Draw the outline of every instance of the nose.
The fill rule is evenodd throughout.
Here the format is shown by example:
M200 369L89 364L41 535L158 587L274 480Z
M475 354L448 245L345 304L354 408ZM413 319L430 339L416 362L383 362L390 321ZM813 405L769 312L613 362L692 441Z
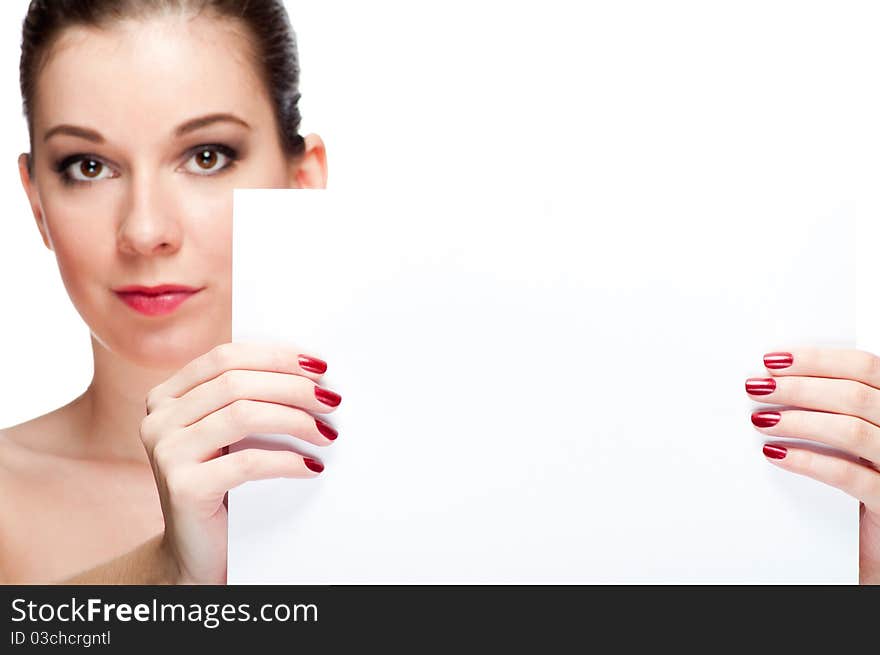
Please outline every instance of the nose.
M162 190L158 176L146 170L130 176L128 194L118 233L118 246L120 251L129 255L150 255L170 254L179 250L182 240L182 229L173 207L173 192L169 189Z

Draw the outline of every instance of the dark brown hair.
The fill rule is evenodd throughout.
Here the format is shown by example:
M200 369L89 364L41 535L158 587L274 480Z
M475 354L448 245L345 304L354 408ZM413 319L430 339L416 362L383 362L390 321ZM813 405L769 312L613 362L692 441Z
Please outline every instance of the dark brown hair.
M282 0L32 0L23 23L20 70L20 81L24 115L27 121L31 151L28 161L29 172L33 176L33 113L37 75L46 63L48 52L66 27L74 26L109 27L115 21L130 18L143 18L166 11L177 10L198 15L206 11L217 17L239 20L249 34L261 78L273 102L279 137L286 155L296 157L303 155L305 143L298 132L301 120L298 104L301 95L299 91L299 65L296 37Z

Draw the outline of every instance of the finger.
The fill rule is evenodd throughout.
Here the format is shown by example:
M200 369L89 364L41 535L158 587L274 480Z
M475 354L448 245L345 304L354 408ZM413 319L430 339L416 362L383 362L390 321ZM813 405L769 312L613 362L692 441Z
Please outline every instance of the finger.
M273 372L233 369L195 387L179 398L179 402L170 403L156 410L164 413L164 422L183 427L188 426L237 400L244 399L257 400L293 406L316 413L328 413L334 411L336 405L329 405L316 395L322 388L303 376Z
M836 379L816 377L786 376L787 377L748 378L745 385L746 393L755 401L791 405L805 408L858 416L876 425L880 424L880 390L858 381L846 379Z
M212 495L219 496L224 494L229 490L248 481L275 478L313 478L320 474L324 467L320 461L290 451L253 448L238 451L217 457L197 466L192 474L200 478L202 488Z
M797 410L774 411L769 409L753 412L751 419L754 426L765 434L780 437L810 439L848 452L871 461L880 461L880 427L858 417L848 415ZM774 420L778 421L773 425L767 425Z
M834 348L804 347L768 352L763 356L765 368L774 376L796 375L854 380L880 389L880 357L867 351L847 348Z
M317 381L326 369L326 363L314 356L300 352L296 347L285 344L254 342L233 342L219 345L188 363L167 380L151 390L146 399L147 413L151 412L167 399L179 397L198 385L214 378L226 371L234 369L259 370L300 375Z
M876 511L880 508L880 472L845 459L783 444L772 443L764 445L764 453L767 460L786 470L809 477L839 489L845 493L863 502L869 510Z
M204 461L214 456L217 450L237 442L249 434L288 434L318 446L328 446L335 438L335 429L301 409L275 403L252 400L238 400L175 433L174 446L183 449L183 458Z

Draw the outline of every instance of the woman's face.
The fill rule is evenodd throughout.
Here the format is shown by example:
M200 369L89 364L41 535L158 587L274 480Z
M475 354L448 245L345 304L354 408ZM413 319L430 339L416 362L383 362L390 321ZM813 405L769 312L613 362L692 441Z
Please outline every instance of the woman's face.
M54 250L67 293L97 340L110 350L144 366L159 368L179 366L231 337L231 241L233 188L278 188L325 187L326 165L322 141L314 134L306 138L307 154L296 162L285 157L278 136L271 102L251 61L245 37L228 22L207 17L191 18L174 15L116 24L112 29L69 28L57 43L37 81L34 117L34 178L28 176L23 155L19 162L22 179L46 246ZM169 314L149 317L128 306L113 290L128 285L155 286L161 284L178 284L202 289ZM194 123L194 119L221 113L236 119Z

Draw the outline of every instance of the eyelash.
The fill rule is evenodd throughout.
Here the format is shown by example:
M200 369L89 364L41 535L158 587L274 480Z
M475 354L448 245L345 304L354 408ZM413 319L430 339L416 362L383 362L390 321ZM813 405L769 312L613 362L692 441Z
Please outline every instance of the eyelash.
M69 174L67 169L75 163L82 161L96 161L107 167L107 164L99 157L88 154L79 153L65 158L57 163L54 168L65 186L88 186L99 180L89 181L75 179ZM215 151L224 155L229 161L225 166L212 173L200 174L194 174L203 177L212 177L233 167L238 159L238 154L236 150L223 144L203 144L188 150L186 157L186 162L195 155L200 154L205 151Z

